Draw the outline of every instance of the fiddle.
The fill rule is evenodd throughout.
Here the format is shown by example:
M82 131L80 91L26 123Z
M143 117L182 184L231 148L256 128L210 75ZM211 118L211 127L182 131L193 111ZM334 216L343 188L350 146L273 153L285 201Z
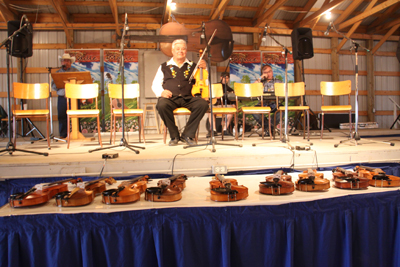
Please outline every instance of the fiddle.
M365 166L357 166L353 169L360 175L358 176L364 177L369 179L369 185L376 187L395 187L400 186L400 177L399 177L392 175L388 175L382 170L378 168L373 168Z
M332 170L333 179L331 179L335 182L335 186L338 188L345 189L364 189L368 187L369 185L369 179L367 178L358 176L357 173L351 171L347 171L342 168L338 167Z
M176 39L183 39L187 41L187 47L188 51L195 52L205 48L204 47L206 43L201 36L203 33L207 37L212 35L215 30L217 30L215 37L210 44L211 61L216 62L221 62L227 60L233 52L233 36L229 25L225 22L221 20L212 20L201 24L203 25L201 27L193 29L188 29L183 25L176 22L170 22L163 25L160 30L159 34L166 37L168 35L172 37L170 41L166 42L160 42L160 49L166 56L172 57L172 41Z
M214 178L210 183L211 191L210 189L211 196L211 200L216 201L236 201L244 199L248 197L248 188L242 185L237 185L237 182L235 179L225 179L223 175L216 174ZM236 184L232 184L231 182L236 183Z
M147 186L147 180L150 178L146 175L144 176L138 177L131 180L122 182L117 189L110 189L102 192L102 199L103 203L108 204L114 204L129 203L134 202L140 199L140 194L146 190Z
M305 171L301 174L299 174L299 178L296 182L295 184L297 190L309 192L310 191L321 191L326 190L330 188L330 183L328 179L323 178L323 173L317 173L316 170L308 169L309 170Z
M294 184L292 181L292 177L286 173L283 172L283 170L278 171L272 175L266 176L266 181L264 182L260 182L259 188L259 192L264 194L275 195L280 195L292 193L294 190Z
M107 178L100 178L92 181L86 182L85 187L85 189L89 191L93 191L96 196L106 190L106 183L110 185L114 183L116 183L115 179L111 177Z
M194 77L196 81L195 85L193 85L192 90L192 96L201 95L202 98L208 99L209 97L208 78L208 71L203 69L204 68L198 68L195 73ZM200 53L202 53L202 50L200 50Z
M59 207L71 207L82 206L90 204L93 200L95 196L94 191L90 190L86 190L82 185L78 185L77 187L70 192L71 191L66 191L59 193L55 196L56 201L56 205Z
M171 202L180 200L182 197L182 192L185 185L186 175L184 179L181 175L177 175L167 179L158 180L157 187L150 187L146 189L145 194L145 200L155 202Z
M82 180L79 178L77 179L71 178L63 180L45 184L40 184L36 185L25 193L18 193L12 194L9 198L9 203L11 207L23 207L37 205L42 204L54 197L57 193L69 190L68 189L68 185L64 183L67 182L76 183Z

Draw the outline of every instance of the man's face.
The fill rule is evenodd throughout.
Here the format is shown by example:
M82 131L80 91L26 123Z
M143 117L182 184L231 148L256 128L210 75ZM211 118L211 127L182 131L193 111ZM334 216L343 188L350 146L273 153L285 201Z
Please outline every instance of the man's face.
M273 72L271 67L265 67L262 72L263 75L267 77L267 80L272 80L273 78Z
M230 77L228 76L226 76L222 78L221 82L224 84L229 84Z
M71 66L71 60L67 59L62 59L61 64L65 66L65 69L69 69Z
M182 43L177 43L174 45L174 49L173 47L172 52L174 60L178 60L181 61L185 60L187 52L187 50L186 45Z

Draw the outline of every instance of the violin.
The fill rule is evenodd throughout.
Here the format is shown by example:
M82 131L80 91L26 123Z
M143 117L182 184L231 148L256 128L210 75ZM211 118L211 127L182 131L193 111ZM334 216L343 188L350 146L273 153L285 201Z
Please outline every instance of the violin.
M111 178L101 178L87 182L83 183L78 183L76 188L71 191L67 191L56 194L56 205L59 207L69 207L82 206L90 204L93 200L95 196L106 190L106 183L111 184L116 182L114 178L110 177Z
M110 178L101 178L88 182L86 182L85 187L85 189L89 191L93 191L96 196L106 190L106 183L110 185L117 182L115 180L113 177L108 177Z
M183 179L181 175L177 175L166 179L158 180L157 187L150 187L146 189L145 194L145 200L155 202L171 202L180 200L182 197L182 192L185 185L186 175Z
M23 207L37 205L42 204L54 197L57 193L69 190L68 189L68 185L64 182L70 182L75 184L82 179L79 178L77 179L71 178L63 180L45 184L40 184L36 185L25 193L18 193L12 194L9 198L9 203L11 207Z
M373 168L365 166L357 166L353 169L360 175L358 176L364 177L369 179L369 185L376 187L395 187L400 186L400 177L399 177L392 175L388 175L382 170L378 168Z
M122 182L117 189L110 189L102 192L102 199L103 203L108 204L114 204L131 203L136 201L140 199L140 194L146 190L147 186L147 182L149 178L146 174L145 176L138 177L131 180Z
M236 201L248 198L248 188L242 185L237 185L237 181L234 179L225 179L223 175L216 174L214 178L210 183L211 191L210 189L211 196L211 200L216 201L224 201L222 202L231 201ZM236 182L236 184L232 184L231 182Z
M208 71L203 69L204 68L198 68L195 73L194 77L196 81L195 85L192 86L192 95L194 96L199 95L203 98L208 99L209 97L208 77ZM202 53L201 49L200 52L201 53Z
M368 187L369 185L369 179L367 178L358 176L358 174L354 172L345 170L342 168L338 167L332 170L333 180L337 188L346 189L364 189Z
M308 169L309 170L305 171L301 174L299 174L299 178L296 182L295 184L297 190L309 192L310 191L322 191L326 190L330 188L330 183L328 179L323 178L323 173L317 173L317 171L316 170Z
M286 173L283 172L283 170L278 171L272 175L266 176L266 181L264 182L260 182L259 188L259 192L264 194L275 195L280 195L292 193L294 190L294 184L292 181L292 177Z
M171 42L160 42L160 49L166 56L172 57L172 41L176 39L183 39L187 41L187 47L188 51L196 52L205 47L206 43L215 30L218 30L210 45L211 62L221 62L227 60L233 52L233 36L229 25L225 22L221 20L212 20L207 22L203 22L201 27L193 29L188 29L182 24L175 22L170 22L163 25L160 30L159 35L169 35L173 37ZM202 33L205 35L206 39L201 38Z

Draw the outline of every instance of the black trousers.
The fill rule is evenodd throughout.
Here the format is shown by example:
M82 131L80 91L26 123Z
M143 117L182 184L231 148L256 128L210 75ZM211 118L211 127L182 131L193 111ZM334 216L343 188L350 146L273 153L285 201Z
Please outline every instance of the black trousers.
M174 96L170 98L159 97L156 107L159 113L161 118L168 129L171 139L178 138L180 137L178 128L175 123L173 112L176 108L184 107L190 110L191 114L182 135L187 137L194 138L199 124L204 115L207 111L209 107L208 102L200 97L184 96L186 97L178 96Z
M67 137L67 114L66 115L67 109L67 102L65 97L63 96L58 96L58 103L57 108L58 112L59 130L60 137Z

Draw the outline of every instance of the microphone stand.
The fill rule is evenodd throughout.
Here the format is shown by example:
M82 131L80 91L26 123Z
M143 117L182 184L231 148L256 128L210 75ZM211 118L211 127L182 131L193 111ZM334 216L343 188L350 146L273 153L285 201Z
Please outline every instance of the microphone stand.
M209 98L211 119L210 120L211 130L210 141L204 144L199 144L190 146L188 145L182 147L185 148L192 147L205 146L212 145L212 152L216 152L215 146L217 143L214 136L213 126L214 120L213 112L212 95L211 78L211 74L209 71L208 80ZM203 55L207 52L208 53L207 68L207 69L211 70L211 56L212 56L210 52L210 44L213 39L217 29L215 29L213 35L211 36L209 41L208 41L205 49ZM237 146L242 147L242 144L224 144L222 145L231 146ZM192 74L193 75L195 74L197 67L196 65L196 67ZM205 40L207 40L206 36L205 35Z
M351 42L353 46L351 49L354 49L355 53L355 88L356 86L355 95L355 131L353 132L348 140L343 140L338 143L340 144L335 144L334 147L338 147L341 144L345 144L343 143L349 142L355 145L356 146L361 144L360 142L362 138L360 136L358 132L358 78L358 48L360 47L366 51L366 52L370 52L370 50L362 46L350 38L345 35L341 33L336 29L334 24L332 22L332 29L338 34L342 36ZM365 140L372 143L372 142L386 144L393 146L396 145L392 142L377 141L364 139ZM353 126L349 124L349 128Z
M5 149L0 150L0 153L4 152L8 152L11 156L15 151L19 151L27 153L31 153L46 156L48 156L48 153L46 152L43 153L34 151L18 149L16 149L14 144L12 141L11 137L12 133L11 128L11 99L10 94L11 90L10 79L10 59L9 61L10 54L9 56L10 49L9 45L13 42L13 38L25 28L29 25L28 24L24 24L23 26L8 37L0 44L0 48L4 46L6 46L7 53L6 54L7 76L7 92L8 114L8 134L9 140L7 144ZM17 122L12 122L15 123Z
M124 106L125 108L124 101L124 51L125 41L126 31L128 27L127 22L127 13L125 13L125 23L121 40L120 46L121 56L119 68L121 74L121 78L122 102L122 136L119 145L110 146L110 147L99 148L91 150L89 150L89 153L96 151L107 149L109 149L122 146L127 148L131 150L137 154L139 154L139 151L133 148L133 147L141 149L145 149L145 147L144 147L129 145L125 138L125 125ZM100 130L99 133L100 135Z

